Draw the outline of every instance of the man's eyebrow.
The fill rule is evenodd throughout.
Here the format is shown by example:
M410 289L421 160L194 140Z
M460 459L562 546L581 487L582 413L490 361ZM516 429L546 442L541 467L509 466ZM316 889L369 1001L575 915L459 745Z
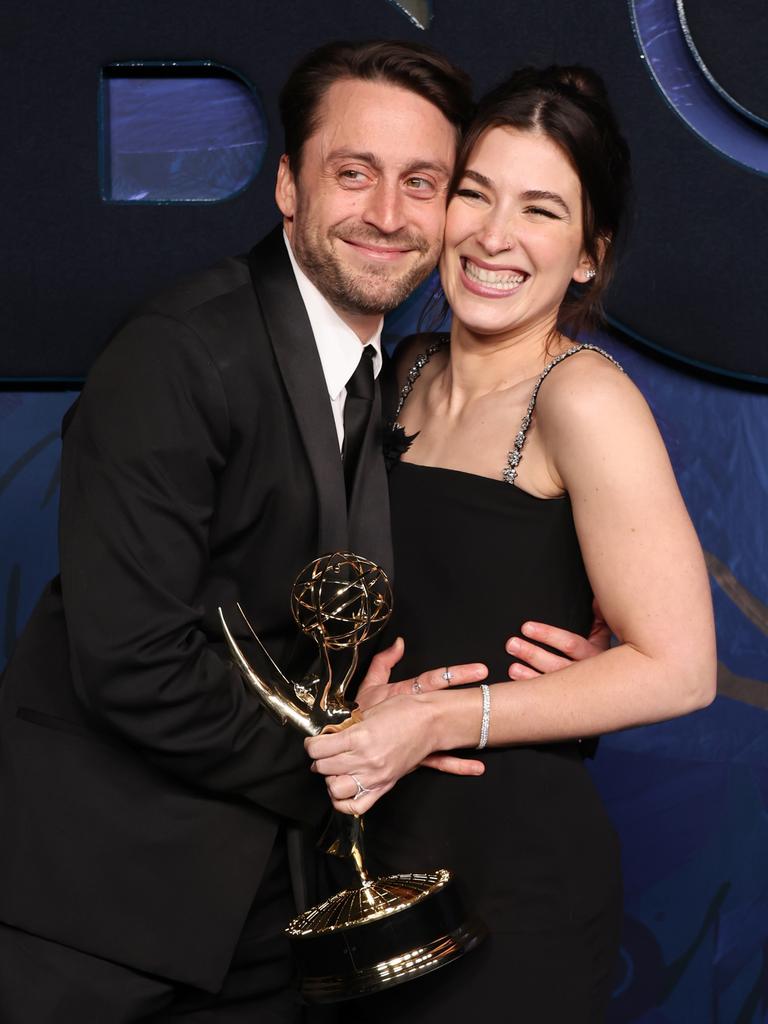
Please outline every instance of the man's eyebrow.
M366 164L377 170L382 170L381 160L374 153L343 148L330 151L326 158L329 163L339 160L351 160ZM407 175L422 171L432 171L449 178L452 170L442 162L424 159L414 161L401 172Z
M380 161L373 153L354 150L343 148L339 148L328 153L326 158L329 162L337 160L346 159L352 160L368 164L376 169L380 169Z
M570 217L570 209L564 200L559 194L545 190L529 190L521 194L523 195L520 197L527 201L535 201L548 200L561 207L567 216Z
M423 160L419 161L415 161L405 169L403 173L407 175L416 173L422 171L431 171L442 175L449 179L451 175L451 169L446 165L440 161Z

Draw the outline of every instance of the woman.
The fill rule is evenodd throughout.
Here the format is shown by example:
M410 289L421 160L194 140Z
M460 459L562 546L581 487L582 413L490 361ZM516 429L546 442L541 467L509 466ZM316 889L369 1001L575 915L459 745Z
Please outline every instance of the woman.
M593 736L682 714L710 703L714 693L715 655L709 590L702 555L652 416L639 392L608 355L569 338L597 309L611 270L628 174L628 155L598 78L582 68L520 71L481 102L462 149L448 212L440 278L454 317L450 340L429 338L403 391L397 420L411 440L391 475L397 590L396 628L407 638L398 688L381 685L403 653L401 640L380 655L360 694L365 720L343 732L306 741L338 809L367 814L368 847L389 871L452 867L491 933L482 948L446 970L367 1001L365 1020L464 1021L469 1013L527 1024L594 1024L603 1018L618 941L621 890L616 838L582 762ZM482 656L493 680L504 678L506 666L493 656L509 622L531 617L582 633L589 628L593 590L619 646L538 679L512 669L513 681L433 692L415 673L424 664L458 664ZM416 767L438 751L484 747L481 778L456 778ZM420 337L405 356L406 368L426 344Z

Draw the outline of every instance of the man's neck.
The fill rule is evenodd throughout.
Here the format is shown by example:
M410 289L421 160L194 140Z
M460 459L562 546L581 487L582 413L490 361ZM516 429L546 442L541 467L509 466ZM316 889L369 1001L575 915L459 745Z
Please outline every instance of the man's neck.
M381 315L367 315L350 313L343 310L332 304L334 309L338 315L350 328L358 337L364 346L377 332L382 318Z
M367 344L380 330L383 319L383 314L366 314L348 310L331 301L319 288L306 268L301 263L292 245L290 234L284 224L284 232L289 250L296 267L323 297L327 303L339 318L358 338L363 345Z

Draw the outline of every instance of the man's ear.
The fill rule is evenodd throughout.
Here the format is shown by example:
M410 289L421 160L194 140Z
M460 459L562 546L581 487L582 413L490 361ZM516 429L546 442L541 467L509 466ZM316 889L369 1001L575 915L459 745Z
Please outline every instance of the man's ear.
M296 198L296 186L288 155L284 153L280 159L277 175L275 194L276 203L285 218L290 221L295 214Z

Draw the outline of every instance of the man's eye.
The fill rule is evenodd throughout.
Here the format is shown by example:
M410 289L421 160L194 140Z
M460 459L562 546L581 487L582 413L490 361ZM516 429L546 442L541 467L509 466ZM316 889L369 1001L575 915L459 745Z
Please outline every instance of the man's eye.
M339 172L339 176L345 183L354 184L364 183L367 179L365 173L356 169L345 169Z
M434 191L434 183L429 179L419 176L412 176L406 180L406 185L410 188L417 191L424 192Z

